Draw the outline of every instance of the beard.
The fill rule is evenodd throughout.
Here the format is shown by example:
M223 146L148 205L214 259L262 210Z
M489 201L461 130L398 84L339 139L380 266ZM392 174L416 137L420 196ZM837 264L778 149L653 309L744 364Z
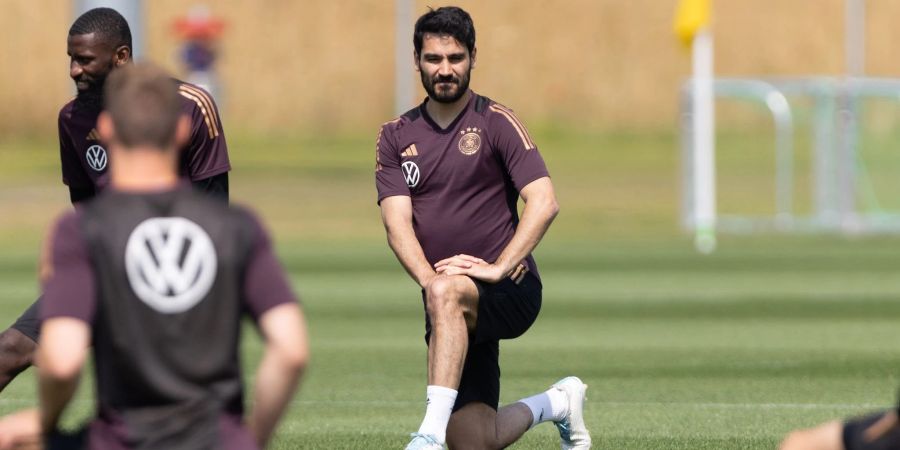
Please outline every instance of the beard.
M421 80L424 88L431 99L440 103L453 103L460 99L468 90L470 78L471 68L463 76L458 78L453 75L431 77L423 71L421 72ZM441 83L449 83L451 87L444 89L438 90L436 85Z
M92 108L102 108L104 102L103 87L103 83L105 80L105 76L103 79L79 80L77 81L87 81L89 84L89 88L82 90L78 90L75 101L80 106Z
M104 73L89 75L83 72L78 78L74 79L77 88L78 83L88 84L86 89L78 89L75 101L80 106L92 108L102 108L104 104L104 87L106 79L114 67L111 63L106 69Z

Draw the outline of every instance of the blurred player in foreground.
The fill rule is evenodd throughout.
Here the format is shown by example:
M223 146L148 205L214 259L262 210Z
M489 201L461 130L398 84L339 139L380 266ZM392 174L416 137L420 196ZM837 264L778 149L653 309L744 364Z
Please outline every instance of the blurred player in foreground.
M817 427L805 430L800 430L790 433L781 445L780 450L893 450L900 449L900 423L898 419L899 408L849 420L845 422L837 420L825 423Z
M257 449L265 446L292 397L309 354L303 314L272 249L267 233L252 214L196 192L178 177L179 150L190 135L190 119L182 113L177 82L153 66L130 65L111 74L105 88L107 109L98 118L98 132L111 151L110 186L102 194L59 219L49 240L41 267L44 295L41 305L42 335L37 357L41 409L22 412L0 421L0 449L45 436L48 448L132 449ZM90 347L94 349L98 417L77 435L61 436L57 429L61 415L71 401ZM239 347L242 315L246 312L253 318L265 339L265 351L256 375L253 406L245 427Z
M96 125L103 103L103 89L105 80L115 69L126 66L132 62L131 34L128 24L118 12L109 8L97 8L86 12L73 23L68 34L67 51L70 58L70 75L77 88L77 96L63 107L59 114L59 142L63 182L68 186L71 200L73 204L92 198L109 184L107 143L100 138ZM228 173L230 166L225 139L215 103L208 93L191 84L179 82L178 87L180 110L190 118L190 134L178 159L178 173L200 190L228 201ZM0 390L31 364L40 328L37 312L39 308L39 299L21 315L12 326L0 334Z
M586 386L576 376L563 379L544 392L499 409L500 376L498 340L516 338L529 328L540 311L542 285L531 253L559 211L553 187L538 149L517 117L507 108L467 89L476 58L475 31L470 15L457 7L445 7L430 11L417 20L414 37L415 67L429 96L421 105L383 126L376 141L376 186L389 245L412 278L421 286L426 310L426 341L428 345L428 380L425 418L407 446L407 450L451 448L470 449L506 448L539 422L553 421L559 429L563 449L589 449L592 442L583 421L582 410ZM519 219L516 205L520 195L526 204Z

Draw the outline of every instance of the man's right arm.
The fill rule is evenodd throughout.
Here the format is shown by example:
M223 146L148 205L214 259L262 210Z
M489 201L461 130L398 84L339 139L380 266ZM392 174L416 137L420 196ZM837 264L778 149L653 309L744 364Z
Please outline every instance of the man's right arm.
M399 195L383 198L380 203L382 218L385 228L389 245L407 272L423 289L436 274L434 270L425 257L424 252L415 234L413 227L413 214L411 197Z
M84 171L80 161L76 152L72 145L72 140L64 121L64 112L61 110L58 120L58 133L62 182L68 186L70 196L70 200L73 205L93 197L96 193L93 183Z
M413 213L411 193L402 173L395 127L400 119L382 125L376 140L376 163L375 178L382 218L389 245L402 265L416 283L424 288L436 274L434 270L428 262L413 229Z

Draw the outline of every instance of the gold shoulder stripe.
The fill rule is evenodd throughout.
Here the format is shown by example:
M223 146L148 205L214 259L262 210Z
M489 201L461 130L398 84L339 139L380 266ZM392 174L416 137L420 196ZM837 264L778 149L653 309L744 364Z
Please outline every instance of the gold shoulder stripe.
M512 110L502 105L494 103L492 106L496 107L496 111L497 110L503 111L508 118L514 121L522 131L530 146L529 150L536 148L536 146L528 133L527 129L524 125L518 118Z
M205 107L200 99L191 94L181 90L178 92L183 96L193 101L197 104L200 109L205 121L207 126L210 139L214 139L218 134L217 127L213 126L210 119Z
M197 96L203 101L212 117L214 123L220 124L220 121L217 115L217 112L215 107L215 103L210 95L206 92L201 89L188 85L184 84L180 86L180 88Z
M386 126L395 123L401 120L402 116L392 120L384 123L379 127L379 130L376 139L376 152L378 149L378 147L381 141L385 125Z
M201 112L210 117L210 121L216 128L214 135L218 136L218 128L221 123L217 115L213 100L203 91L187 85L181 85L179 88L180 92L191 94L198 100L199 100L205 108L201 108Z
M397 118L392 120L384 123L379 127L379 129L376 140L376 145L380 142L384 129L385 126L398 122L402 118L400 117Z
M376 138L375 149L375 154L376 160L375 171L377 172L383 169L383 167L380 161L380 149L379 147L381 139L382 134L382 130L380 127Z
M210 95L201 89L188 85L184 84L180 86L180 87L196 95L201 98L204 102L209 112L212 116L212 122L220 126L221 125L221 121L217 114L215 103Z
M531 150L536 148L526 130L511 112L495 105L491 105L490 109L506 118L517 132L522 140L526 150Z

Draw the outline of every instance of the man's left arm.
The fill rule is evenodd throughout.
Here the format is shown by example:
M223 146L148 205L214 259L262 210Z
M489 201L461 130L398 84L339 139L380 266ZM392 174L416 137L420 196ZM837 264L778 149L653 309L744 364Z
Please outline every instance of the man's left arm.
M38 371L41 428L45 434L53 433L65 408L70 402L77 388L81 372L89 351L91 335L91 328L96 306L96 294L95 275L87 244L81 229L80 214L77 210L64 215L58 222L42 256L40 275L44 294L40 306L40 317L43 321L41 329L41 340L36 356Z
M191 122L191 134L184 150L186 154L182 158L182 163L186 165L184 171L195 188L210 195L227 201L229 195L228 172L231 168L225 135L218 109L212 96L207 92L195 86L183 83L179 88L180 95L189 100L190 110L184 112L190 116Z
M435 266L438 273L449 275L463 274L490 283L495 283L510 275L515 268L535 249L559 211L559 207L550 177L542 177L527 184L520 192L525 204L521 218L513 237L495 261L490 263L472 255L459 255L439 261Z
M195 189L206 193L212 197L221 199L227 203L229 199L229 194L228 173L226 172L207 178L195 181L192 181L192 185Z
M247 424L261 448L265 448L284 412L294 395L309 358L309 352L306 322L301 308L282 267L275 255L268 234L258 220L251 216L256 237L244 275L242 294L245 308L255 319L265 341L264 353L257 369L252 410L248 416Z

